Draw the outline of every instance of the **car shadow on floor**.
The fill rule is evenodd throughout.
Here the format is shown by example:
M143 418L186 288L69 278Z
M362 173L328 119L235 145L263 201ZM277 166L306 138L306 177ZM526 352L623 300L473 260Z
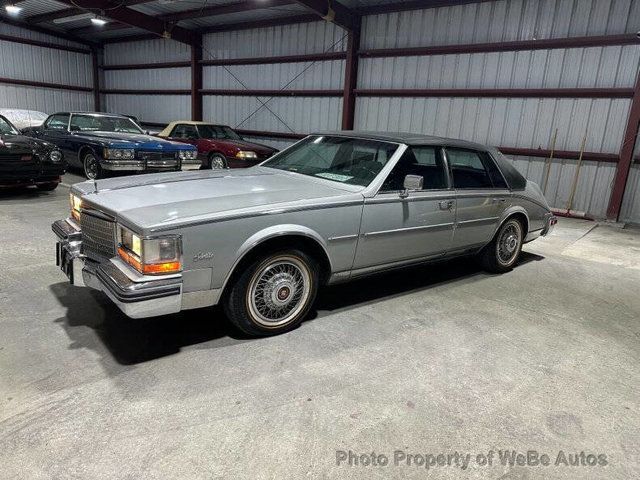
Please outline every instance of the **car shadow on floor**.
M239 332L228 322L222 308L218 306L181 312L177 314L143 319L129 319L102 293L86 288L75 287L63 282L50 286L51 290L63 306L67 308L66 316L58 319L72 342L70 348L90 348L102 356L109 370L118 371L120 366L132 365L178 353L182 348L197 345L201 348L217 348L252 340ZM398 270L365 278L349 283L326 287L320 290L316 303L307 321L321 318L337 311L341 311L453 282L480 280L491 275L482 271L472 259L463 258L446 262ZM523 251L519 266L529 262L541 260L545 257Z

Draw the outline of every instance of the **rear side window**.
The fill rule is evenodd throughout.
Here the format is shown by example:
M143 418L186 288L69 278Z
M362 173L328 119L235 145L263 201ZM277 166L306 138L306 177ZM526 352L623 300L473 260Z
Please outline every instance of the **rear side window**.
M174 129L170 137L178 138L187 139L197 139L198 137L197 131L195 125L178 124Z
M499 188L508 188L500 172L494 162L486 153L463 149L447 148L447 154L452 174L455 189L476 189Z
M404 180L407 175L415 175L423 177L423 190L447 189L447 183L444 165L439 147L417 147L408 148L400 159L383 184L380 190L382 192L401 191L404 187Z

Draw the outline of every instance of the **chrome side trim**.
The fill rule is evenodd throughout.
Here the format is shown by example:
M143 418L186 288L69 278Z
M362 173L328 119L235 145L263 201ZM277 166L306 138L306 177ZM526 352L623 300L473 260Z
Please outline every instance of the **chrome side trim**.
M446 251L442 251L437 253L426 256L413 257L388 263L379 264L352 270L351 273L351 278L393 269L426 262L437 259L444 258L446 255Z
M331 242L336 241L341 241L355 239L358 237L358 234L349 234L351 235L336 236L327 238L327 241Z
M353 201L338 202L330 204L311 205L296 207L289 207L272 209L255 212L222 217L219 218L195 220L191 222L179 223L168 226L152 227L149 231L154 233L173 230L177 228L198 226L226 221L243 219L269 215L273 215L298 212L303 211L319 210L342 207L351 206L362 205L362 200L355 200Z
M448 223L410 227L387 230L380 231L368 232L361 234L362 237L369 237L390 234L403 233L407 232L416 231L436 229L450 227L454 225L452 221Z
M464 225L468 224L485 222L486 223L494 222L498 221L501 217L488 217L486 218L476 219L460 221L456 222L458 225Z
M387 198L375 197L370 199L366 199L365 202L367 205L372 204L397 203L419 202L424 201L456 199L455 191L448 189L443 190L433 190L429 191L429 195L419 195L414 192L405 198L400 198L397 193L391 198ZM396 192L385 192L379 195L392 194ZM441 196L436 194L441 193Z

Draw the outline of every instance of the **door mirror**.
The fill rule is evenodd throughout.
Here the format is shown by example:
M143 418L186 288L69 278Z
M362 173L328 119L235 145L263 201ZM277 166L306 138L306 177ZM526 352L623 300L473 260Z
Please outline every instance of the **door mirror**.
M71 125L70 127L70 131L73 132L80 132L81 130L79 126L75 125Z
M423 186L424 178L418 175L406 175L404 181L403 185L404 189L400 195L403 198L407 198L410 191L415 191L422 190Z

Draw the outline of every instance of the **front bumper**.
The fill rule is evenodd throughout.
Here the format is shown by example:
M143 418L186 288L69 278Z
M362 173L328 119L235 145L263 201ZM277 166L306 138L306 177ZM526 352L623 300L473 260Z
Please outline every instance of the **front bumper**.
M183 171L190 170L198 170L202 167L203 163L201 159L196 159L192 160L183 160L182 163L182 169Z
M59 220L52 224L52 229L58 238L56 246L56 263L67 276L72 285L89 287L102 291L130 318L141 318L176 313L182 309L182 275L173 275L153 277L141 275L117 258L100 263L93 261L82 254L82 236L79 226L72 220Z
M114 171L145 171L172 170L176 170L180 168L180 159L146 160L116 160L102 159L100 162L101 167L105 170Z

